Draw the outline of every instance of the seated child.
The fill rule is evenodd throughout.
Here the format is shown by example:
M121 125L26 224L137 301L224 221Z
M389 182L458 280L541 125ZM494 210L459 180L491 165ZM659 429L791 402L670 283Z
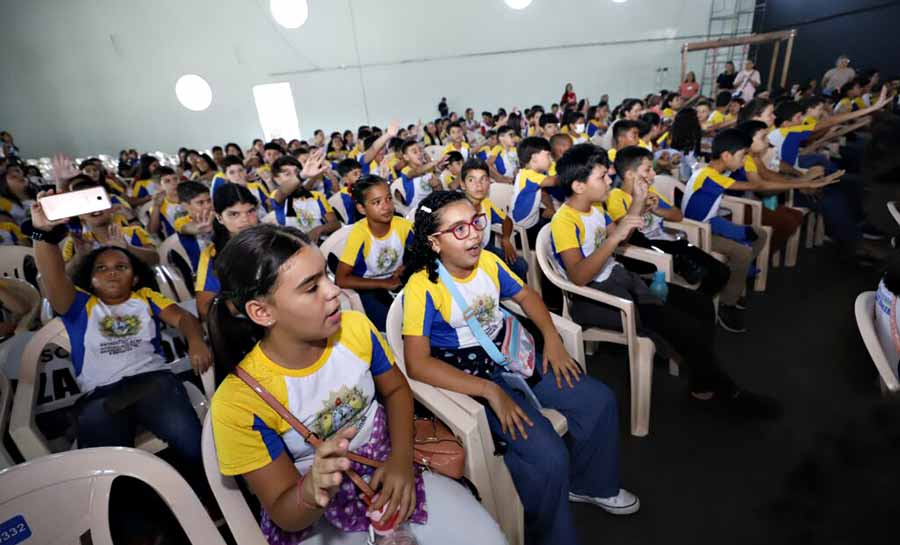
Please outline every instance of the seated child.
M148 227L149 232L161 235L162 240L176 233L175 222L185 213L178 198L178 187L181 181L173 169L162 165L156 171L155 176L157 177L160 188L153 196L153 205L151 209Z
M317 242L339 228L340 224L331 206L321 192L307 190L300 181L301 164L293 157L288 156L280 158L273 163L272 170L273 178L279 186L278 194L286 195L285 200L274 208L275 219L278 225L288 225L297 227L306 234L313 241Z
M160 165L158 159L152 156L144 154L140 158L139 171L131 189L131 193L128 200L133 208L137 208L151 200L158 190L158 186L155 177L155 172Z
M571 194L550 225L553 254L569 280L578 286L587 286L634 302L637 312L638 334L653 339L660 357L677 359L688 371L690 400L698 409L722 410L735 417L750 419L775 417L778 412L777 402L739 389L720 367L711 342L715 327L712 301L708 296L669 283L667 298L663 301L652 293L643 279L620 265L614 256L616 249L627 240L633 231L645 225L642 216L647 195L647 185L638 179L633 187L632 205L618 224L614 225L602 206L609 193L608 160L602 149L589 144L572 147L558 162L559 183ZM583 326L622 330L620 310L581 296L572 296L572 319Z
M260 217L264 216L270 204L271 195L264 184L257 181L253 182L249 181L247 171L241 159L235 156L230 155L223 158L223 169L225 177L214 179L210 189L211 198L220 185L224 183L232 183L246 187L257 199L261 203Z
M35 189L25 176L23 168L17 163L11 163L4 172L0 173L0 211L13 218L15 224L21 226L28 217L30 206L35 198Z
M101 247L88 253L79 264L71 279L66 273L62 254L58 245L66 226L48 220L38 202L31 209L34 231L36 265L43 278L47 297L54 311L61 316L72 346L71 354L79 388L83 394L77 404L77 439L79 448L110 446L134 447L135 427L141 425L166 442L188 471L187 476L195 487L205 487L200 441L202 428L182 383L172 372L159 350L161 321L177 329L187 338L190 364L197 373L205 371L212 363L200 322L193 316L157 292L155 277L148 266L122 245Z
M343 210L335 210L343 223L348 224L354 223L361 218L356 211L355 204L352 197L352 187L362 174L361 166L358 162L352 159L342 159L337 166L337 172L340 177L340 188L339 192L343 206Z
M511 241L513 226L512 220L489 199L491 181L487 163L476 159L471 159L463 165L460 180L460 187L468 199L477 210L481 210L486 215L488 227L483 231L482 248L495 254L505 261L514 273L521 278L525 278L528 268L526 261L517 254L515 247ZM500 236L500 248L494 242L497 236L492 232L491 226L500 224L502 228Z
M383 520L411 523L409 529L420 544L468 545L475 534L484 545L499 545L506 542L497 524L464 487L434 472L418 472L413 465L413 396L402 371L397 368L391 349L364 314L340 310L340 289L329 280L323 255L297 229L263 225L238 235L222 254L216 268L223 288L210 317L210 335L220 376L225 376L211 404L211 421L221 473L242 476L262 506L260 529L271 544L330 543L361 545L368 542L369 509L359 496L360 492L341 470L350 468L349 451L385 462L380 469L355 464L355 469L380 493L371 504L374 512L384 507ZM251 376L324 442L315 448L233 372L239 369Z
M648 186L649 191L645 201L645 209L641 214L643 224L631 234L628 243L640 247L658 249L673 256L673 270L691 284L700 283L698 291L712 298L720 292L728 280L730 272L727 266L702 250L666 232L664 220L678 222L683 219L682 212L656 191L652 184L655 174L653 167L653 153L638 146L630 146L618 151L614 167L622 180L622 187L611 190L606 202L606 208L613 221L618 222L627 215L632 203L636 185L642 184Z
M591 138L598 134L602 134L607 130L608 126L606 122L609 114L609 106L605 103L600 103L599 105L590 107L587 116L589 120L586 127L587 135Z
M458 122L450 123L449 130L449 136L450 140L443 150L442 156L454 151L458 152L462 155L464 160L468 160L470 153L470 146L464 139L465 134L462 124Z
M354 224L340 256L335 275L336 283L343 288L357 290L367 314L379 331L384 331L388 309L393 301L390 291L401 288L400 278L403 272L403 257L411 236L412 224L408 220L394 215L394 205L387 182L378 176L368 175L359 179L353 187L353 194L358 214L365 217Z
M496 181L512 184L515 180L519 166L519 162L514 139L515 132L512 127L504 126L497 131L498 139L498 144L491 149L488 156L485 160L492 169L492 178Z
M431 160L425 153L421 145L416 140L406 140L401 148L404 161L406 165L401 171L400 176L402 183L402 192L398 189L395 194L407 207L414 208L432 191L441 189L441 181L436 172L446 164L449 159L449 154L444 154L440 160Z
M618 149L622 149L631 146L638 146L640 143L640 131L643 124L639 121L635 121L624 119L618 121L612 129L613 147L608 150L608 158L609 162L615 161Z
M439 179L443 190L455 190L459 189L460 183L460 175L464 160L462 154L456 151L451 151L446 156L446 167L440 173Z
M396 137L399 130L399 125L395 122L391 122L388 127L387 132L381 135L371 134L361 140L363 146L355 157L361 168L362 175L372 174L387 177L388 173L382 171L381 165L385 157L386 148L391 139Z
M560 131L558 118L552 113L540 115L540 127L541 135L544 139L548 140Z
M484 144L479 149L474 156L484 161L487 161L494 147L499 144L497 132L492 129L487 131L484 135L486 140Z
M488 228L487 217L460 193L440 191L428 196L416 212L415 236L407 266L411 274L403 293L403 331L407 370L411 378L477 398L483 403L492 434L506 445L504 457L525 510L525 542L540 545L580 543L569 506L570 502L589 503L617 516L638 512L640 499L620 486L618 413L614 393L602 383L585 375L568 353L539 294L528 287L494 254L481 249L482 231ZM504 377L504 368L493 361L464 318L464 313L474 311L487 341L499 346L509 334L500 305L504 298L518 303L543 336L543 352L534 353L534 371L525 385L543 406L559 410L569 420L571 432L563 440L522 391L513 389ZM461 308L446 284L451 281L470 309Z
M719 322L725 329L734 332L746 332L741 312L743 303L739 304L751 266L764 246L768 235L761 229L746 225L737 225L720 216L719 209L724 192L729 189L741 191L770 190L787 190L795 188L816 188L831 184L832 180L817 182L800 181L788 183L782 182L738 181L723 173L737 171L742 165L754 141L740 129L726 129L717 134L712 145L712 160L706 167L696 170L687 184L681 207L686 218L711 224L712 234L712 249L727 256L732 273L728 283L720 295Z
M551 165L551 151L549 141L541 137L527 137L521 141L517 148L517 155L520 161L525 166L518 172L514 185L511 214L513 222L524 227L528 235L529 241L533 246L540 228L549 223L554 209L551 197L542 188L557 186L557 180L555 176L548 176L547 172ZM540 210L542 204L545 209L543 214Z
M5 212L0 211L0 246L13 245L31 246L31 239L25 235L19 225L12 216Z
M584 113L575 111L567 111L564 118L565 129L564 132L570 136L574 144L584 143L588 141L588 136L585 132L585 118Z
M193 276L198 270L201 252L212 242L214 213L209 191L202 183L191 181L185 181L178 185L178 193L179 199L187 214L177 219L175 226L180 243L187 253L190 260L189 265Z

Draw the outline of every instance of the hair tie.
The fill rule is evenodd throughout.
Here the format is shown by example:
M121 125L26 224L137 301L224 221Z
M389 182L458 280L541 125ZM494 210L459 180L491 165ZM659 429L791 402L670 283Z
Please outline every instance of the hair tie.
M430 214L431 213L433 213L432 209L426 206L420 206L418 210L423 211Z

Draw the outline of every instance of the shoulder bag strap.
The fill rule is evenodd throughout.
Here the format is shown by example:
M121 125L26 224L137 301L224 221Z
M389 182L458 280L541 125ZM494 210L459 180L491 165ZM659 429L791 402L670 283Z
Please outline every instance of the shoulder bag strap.
M438 274L454 300L463 312L463 316L468 326L478 342L492 360L499 365L507 367L509 363L507 359L487 335L480 324L471 308L458 290L455 282L450 274L438 259Z
M252 389L264 401L283 418L313 447L317 448L322 444L322 440L312 432L267 390L246 371L239 366L234 369L234 373ZM375 495L375 491L353 469L349 469L344 472L369 499ZM381 462L349 452L345 456L355 462L377 468L381 466Z

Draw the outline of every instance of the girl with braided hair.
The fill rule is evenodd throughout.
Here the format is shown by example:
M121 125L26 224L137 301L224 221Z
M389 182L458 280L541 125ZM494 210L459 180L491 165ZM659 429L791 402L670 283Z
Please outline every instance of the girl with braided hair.
M424 198L416 213L412 246L407 252L406 272L409 276L403 295L403 325L405 360L411 378L474 397L485 405L488 420L497 445L506 445L505 460L525 509L526 543L579 543L568 505L569 501L592 503L613 514L630 514L639 510L639 499L619 486L618 414L614 395L606 385L585 375L565 350L547 309L539 295L524 284L497 255L481 250L482 231L489 226L483 211L477 210L461 192L437 191ZM499 347L504 340L506 329L515 327L500 311L501 299L509 298L519 304L543 336L543 354L537 351L534 372L527 380L528 393L510 386L502 366L495 364L477 338L444 280L451 281L467 305L465 316L474 316L486 336ZM530 400L532 392L541 405L559 410L569 421L569 432L564 441Z

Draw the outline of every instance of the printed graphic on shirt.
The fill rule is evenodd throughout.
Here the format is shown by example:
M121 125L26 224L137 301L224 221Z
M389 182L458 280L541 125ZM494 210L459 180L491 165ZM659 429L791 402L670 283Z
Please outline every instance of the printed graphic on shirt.
M364 409L368 407L371 401L357 385L350 388L343 384L337 391L330 392L329 397L322 401L323 407L317 414L314 431L322 440L326 440L342 429L349 426L360 428L366 416Z

